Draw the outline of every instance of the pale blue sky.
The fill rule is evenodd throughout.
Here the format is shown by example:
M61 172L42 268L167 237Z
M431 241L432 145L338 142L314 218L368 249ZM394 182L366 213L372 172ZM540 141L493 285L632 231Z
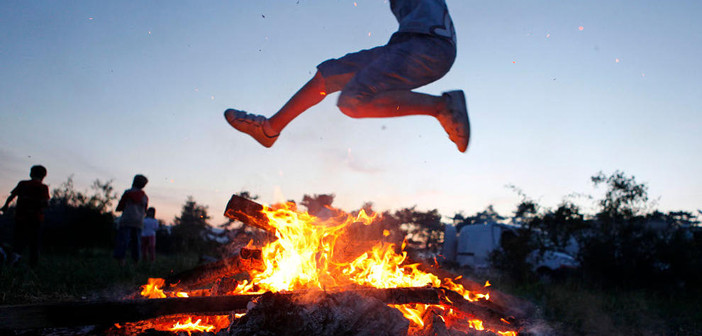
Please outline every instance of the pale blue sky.
M314 72L318 62L358 50L384 44L397 26L385 0L234 0L218 1L0 1L0 197L5 198L18 180L27 178L29 167L40 162L50 170L46 182L56 188L72 174L79 189L87 189L93 179L112 180L119 192L128 187L134 174L143 173L151 180L146 190L161 219L171 221L189 194L209 208L215 224L225 221L221 214L230 194L244 189L259 195L264 203L301 198L303 194L336 193L335 205L350 211L371 200L381 210L417 205L419 209L437 209L448 217L459 211L474 213L493 203L504 214L512 212L519 197L504 186L512 183L546 206L556 206L565 195L575 192L598 195L588 178L601 170L608 174L619 169L647 184L661 211L702 209L702 92L700 83L702 28L697 22L702 12L700 1L601 1L447 0L458 34L458 58L449 75L419 91L435 94L459 87L467 92L474 137L466 154L458 153L437 122L425 116L361 121L348 118L335 109L335 94L291 123L273 148L267 149L231 128L221 116L224 109L231 107L272 115ZM588 211L592 203L581 201Z

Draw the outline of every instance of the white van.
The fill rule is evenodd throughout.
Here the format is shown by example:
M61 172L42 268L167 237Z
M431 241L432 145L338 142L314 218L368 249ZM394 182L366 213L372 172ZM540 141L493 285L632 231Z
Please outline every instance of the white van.
M516 229L508 225L492 222L488 222L483 224L465 225L457 235L454 225L446 225L443 249L442 254L447 261L452 261L463 267L470 267L476 270L483 270L489 267L489 257L492 252L501 248L502 239L508 235L514 235ZM566 268L576 268L578 264L575 258L565 253L553 251L546 251L542 254L536 251L529 256L528 261L532 264L533 270L542 273L547 273Z

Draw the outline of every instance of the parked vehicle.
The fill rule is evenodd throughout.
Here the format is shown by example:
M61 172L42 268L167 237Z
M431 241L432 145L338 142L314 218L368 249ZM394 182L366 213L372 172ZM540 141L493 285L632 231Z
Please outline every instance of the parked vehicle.
M469 267L476 270L487 269L490 265L489 257L493 251L502 248L503 240L508 239L510 235L516 235L516 227L492 222L482 224L466 225L456 235L456 229L451 225L446 225L443 250L444 259L449 262L455 262L462 267ZM543 252L534 251L527 260L532 266L534 271L541 273L551 273L565 269L570 269L578 267L578 263L571 255L561 252L548 250Z

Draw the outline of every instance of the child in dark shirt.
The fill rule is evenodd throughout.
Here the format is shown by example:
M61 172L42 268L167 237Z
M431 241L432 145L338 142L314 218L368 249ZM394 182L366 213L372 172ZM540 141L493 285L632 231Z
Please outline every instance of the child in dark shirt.
M149 181L145 176L139 174L134 176L132 187L123 193L115 211L122 212L119 222L119 226L117 234L114 256L122 266L125 264L126 249L131 248L131 256L136 264L140 258L140 247L141 231L143 227L143 223L148 205L148 198L143 189Z
M12 190L4 205L0 210L6 212L11 202L17 197L17 202L15 210L15 227L13 253L10 260L11 264L15 263L20 257L24 249L29 245L30 251L30 266L35 267L38 263L40 231L41 225L44 219L44 209L48 207L48 202L50 198L48 186L42 183L43 180L47 174L46 168L40 165L36 165L30 168L30 180L26 180L20 181L16 187Z

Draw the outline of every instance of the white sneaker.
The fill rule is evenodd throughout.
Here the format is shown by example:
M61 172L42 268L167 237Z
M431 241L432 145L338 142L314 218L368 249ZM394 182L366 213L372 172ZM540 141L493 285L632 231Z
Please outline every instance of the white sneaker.
M248 134L265 147L270 148L278 138L279 134L271 136L265 133L264 124L268 121L266 117L259 115L250 114L243 111L233 109L229 109L224 112L225 118L230 125L241 132Z
M464 153L467 149L470 138L470 126L466 101L465 96L462 90L444 92L442 96L447 100L447 109L437 117L442 126L449 136L450 140L456 144L459 151Z

